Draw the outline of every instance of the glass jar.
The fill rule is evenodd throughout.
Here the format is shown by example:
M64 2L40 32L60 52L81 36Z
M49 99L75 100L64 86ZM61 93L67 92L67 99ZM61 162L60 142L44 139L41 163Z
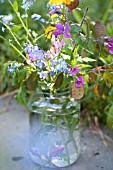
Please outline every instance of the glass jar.
M38 164L47 167L65 167L73 163L78 159L80 148L80 135L79 131L80 115L80 105L79 101L75 101L70 97L70 93L69 90L63 90L62 92L56 93L54 94L46 92L39 91L39 92L34 94L30 99L29 103L30 117L30 154L33 161Z

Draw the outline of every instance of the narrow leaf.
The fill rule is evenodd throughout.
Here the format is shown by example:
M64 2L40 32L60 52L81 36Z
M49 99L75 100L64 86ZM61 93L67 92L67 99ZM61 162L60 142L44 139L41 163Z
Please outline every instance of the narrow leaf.
M18 5L17 1L14 1L13 6L14 11L17 12L18 12Z

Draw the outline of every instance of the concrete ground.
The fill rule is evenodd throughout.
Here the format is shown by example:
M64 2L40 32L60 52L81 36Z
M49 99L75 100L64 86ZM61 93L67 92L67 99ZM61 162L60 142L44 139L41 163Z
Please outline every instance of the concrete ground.
M7 108L7 111L3 112L4 113L0 112L0 170L32 170L37 169L38 165L32 162L32 161L29 154L29 121L28 117L29 117L28 113L21 105L17 104L15 100L10 100L10 102ZM82 132L81 133L81 153L79 158L77 162L71 166L67 167L69 168L64 168L64 170L113 170L113 143L109 141L107 146L104 145L103 141L99 135L95 135L87 128L83 128ZM113 132L108 129L104 127L102 129L104 133L105 134L112 139L113 139ZM6 99L2 100L0 100L0 110L1 110ZM53 169L47 168L42 168L42 170L51 170Z

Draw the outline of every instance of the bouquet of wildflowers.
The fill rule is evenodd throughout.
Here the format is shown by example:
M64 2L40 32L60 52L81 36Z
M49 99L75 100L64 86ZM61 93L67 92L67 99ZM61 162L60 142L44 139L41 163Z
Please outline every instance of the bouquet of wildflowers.
M31 112L30 121L32 125L33 123L35 127L31 127L31 145L30 152L34 161L44 166L64 167L70 165L78 158L79 152L79 122L80 118L79 113L80 107L72 98L79 101L84 95L84 88L86 92L88 88L88 83L93 83L93 88L94 94L98 97L104 96L101 84L105 84L109 89L113 82L113 69L112 67L113 63L112 59L113 51L113 38L107 37L107 33L104 24L100 21L91 21L87 16L89 7L86 7L83 13L83 16L80 23L77 22L73 16L75 10L82 10L84 4L79 0L49 0L46 7L47 11L47 15L43 17L39 14L33 14L29 17L29 9L37 2L34 0L23 0L20 8L19 4L20 2L16 0L13 3L11 0L7 0L13 9L16 17L18 18L19 24L13 22L13 16L10 14L6 16L4 15L0 15L0 24L2 24L2 32L10 32L11 38L7 39L0 35L0 37L3 41L8 43L17 54L16 60L7 61L4 65L4 74L10 77L12 81L12 85L19 88L18 93L16 96L17 101L27 107L28 103L26 99L27 94L32 94L35 90L34 96L36 96L35 101L31 101ZM36 23L41 27L37 26L36 30L32 29L32 25ZM46 48L41 46L41 40L44 39ZM1 3L5 3L5 0L2 0ZM43 91L48 93L42 94ZM70 96L68 93L70 88ZM56 92L61 92L60 95ZM38 29L42 27L42 30ZM40 122L36 121L40 119ZM24 13L21 12L23 9Z
M4 64L4 73L12 77L12 85L16 85L20 88L16 97L19 102L27 106L26 98L26 94L30 91L35 91L39 85L42 89L46 89L55 92L62 89L66 87L70 87L70 95L75 99L79 99L83 97L84 93L84 86L87 90L88 85L86 84L93 82L94 84L94 92L99 98L102 94L102 89L100 85L100 81L101 82L105 81L108 87L110 87L113 81L112 67L113 42L113 38L106 37L106 30L104 25L101 21L93 22L87 19L87 15L89 7L86 7L81 23L78 23L71 17L75 9L76 10L80 10L79 5L80 7L83 5L81 1L77 0L50 0L47 4L47 14L45 19L39 14L33 14L31 17L32 20L42 26L43 30L44 30L42 35L38 35L38 28L37 31L31 30L28 20L29 14L28 12L31 6L35 5L35 0L23 0L21 7L25 10L24 14L19 13L19 6L17 0L14 1L8 0L9 3L13 9L20 23L17 26L13 21L13 17L1 15L0 17L2 26L2 32L9 31L12 37L12 38L8 40L9 45L16 51L20 59L9 61ZM40 39L44 38L48 43L46 52L40 45ZM26 36L21 40L18 33L21 28L24 35ZM109 55L109 61L105 59L105 55ZM97 57L98 55L101 59L98 66L98 61ZM93 51L90 45L92 42L94 51ZM4 42L6 39L0 35ZM90 25L92 28L92 24L94 29L90 30ZM92 68L95 62L96 67ZM0 2L5 4L5 0ZM83 28L83 27L85 27L85 32ZM99 83L97 83L98 79Z

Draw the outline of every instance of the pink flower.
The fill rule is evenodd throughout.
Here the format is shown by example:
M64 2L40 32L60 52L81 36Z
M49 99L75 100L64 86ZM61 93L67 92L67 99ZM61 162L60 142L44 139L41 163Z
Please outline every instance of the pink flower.
M56 6L54 5L52 9L51 8L51 12L50 10L48 14L51 15L55 13L60 14L62 13L60 8L58 7L60 6Z
M52 43L54 46L55 53L57 54L62 50L60 49L64 48L65 44L65 40L63 38L60 42L59 38L58 40L56 40L54 34L52 37Z
M64 146L62 145L57 147L56 147L52 150L50 152L50 156L51 158L56 156L60 154L64 149Z

